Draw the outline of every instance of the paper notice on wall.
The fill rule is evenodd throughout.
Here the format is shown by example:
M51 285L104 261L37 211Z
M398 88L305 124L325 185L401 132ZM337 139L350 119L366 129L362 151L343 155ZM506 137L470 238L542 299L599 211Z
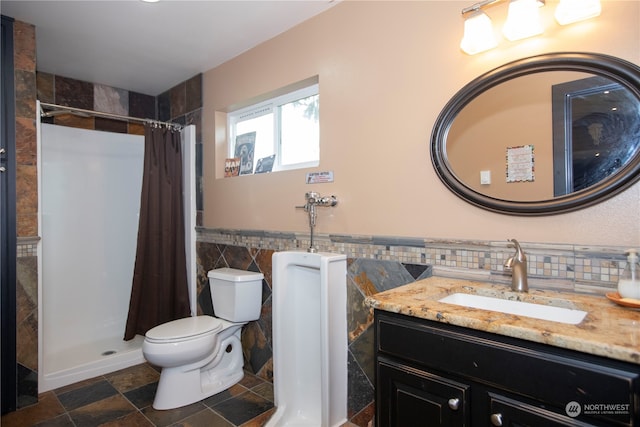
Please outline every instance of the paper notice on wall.
M321 183L325 183L334 182L333 171L325 171L323 172L314 172L306 174L306 184Z
M535 177L534 150L534 145L524 145L526 146L510 147L507 148L506 161L507 165L506 176L506 183L519 182L533 182Z

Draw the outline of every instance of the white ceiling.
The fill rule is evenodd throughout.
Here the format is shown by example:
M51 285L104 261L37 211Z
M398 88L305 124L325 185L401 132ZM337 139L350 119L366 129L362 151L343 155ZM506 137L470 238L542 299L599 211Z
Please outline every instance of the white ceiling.
M138 0L104 1L33 1L29 0L11 1L1 0L0 8L2 14L36 26L37 70L155 96L199 73L215 67L335 5L338 1L324 0L253 1L233 0L204 0L198 1L176 0L161 0L156 3L146 3Z

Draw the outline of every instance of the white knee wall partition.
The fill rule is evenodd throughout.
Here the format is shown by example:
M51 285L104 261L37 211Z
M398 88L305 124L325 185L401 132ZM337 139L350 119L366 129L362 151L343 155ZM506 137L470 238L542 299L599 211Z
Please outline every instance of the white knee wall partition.
M277 411L267 423L267 427L302 426L332 427L341 425L347 421L347 339L346 290L346 256L338 254L298 252L278 252L273 255L273 329L274 363L274 392Z

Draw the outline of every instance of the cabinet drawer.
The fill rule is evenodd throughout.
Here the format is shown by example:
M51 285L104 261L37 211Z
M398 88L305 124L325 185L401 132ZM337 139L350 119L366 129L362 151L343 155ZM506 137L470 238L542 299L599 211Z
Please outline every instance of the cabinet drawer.
M612 420L619 425L633 425L632 413L637 412L639 404L639 388L640 367L602 358L589 357L542 345L434 322L386 313L376 312L377 332L376 340L378 352L418 364L430 371L466 379L491 386L496 386L503 390L563 409L566 404L573 401L583 404L628 404L630 409L628 415L620 414L596 418Z
M489 405L490 409L488 414L490 425L515 426L530 426L563 427L569 426L576 427L592 427L592 424L584 423L570 417L555 413L542 408L524 403L495 393L488 393Z
M383 358L379 358L376 367L376 374L380 385L377 389L377 427L407 427L444 425L449 426L460 426L469 425L469 386L465 384Z

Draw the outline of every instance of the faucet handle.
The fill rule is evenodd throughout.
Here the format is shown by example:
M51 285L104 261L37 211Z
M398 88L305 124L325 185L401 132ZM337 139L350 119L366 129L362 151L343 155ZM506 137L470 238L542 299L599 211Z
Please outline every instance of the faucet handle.
M526 256L519 243L516 239L508 239L509 244L508 242L507 246L510 247L515 248L516 252L515 257L516 257L520 260L526 260Z
M333 207L337 205L338 201L336 197L337 196L332 195L330 196L321 197L320 202L323 206L326 206Z

